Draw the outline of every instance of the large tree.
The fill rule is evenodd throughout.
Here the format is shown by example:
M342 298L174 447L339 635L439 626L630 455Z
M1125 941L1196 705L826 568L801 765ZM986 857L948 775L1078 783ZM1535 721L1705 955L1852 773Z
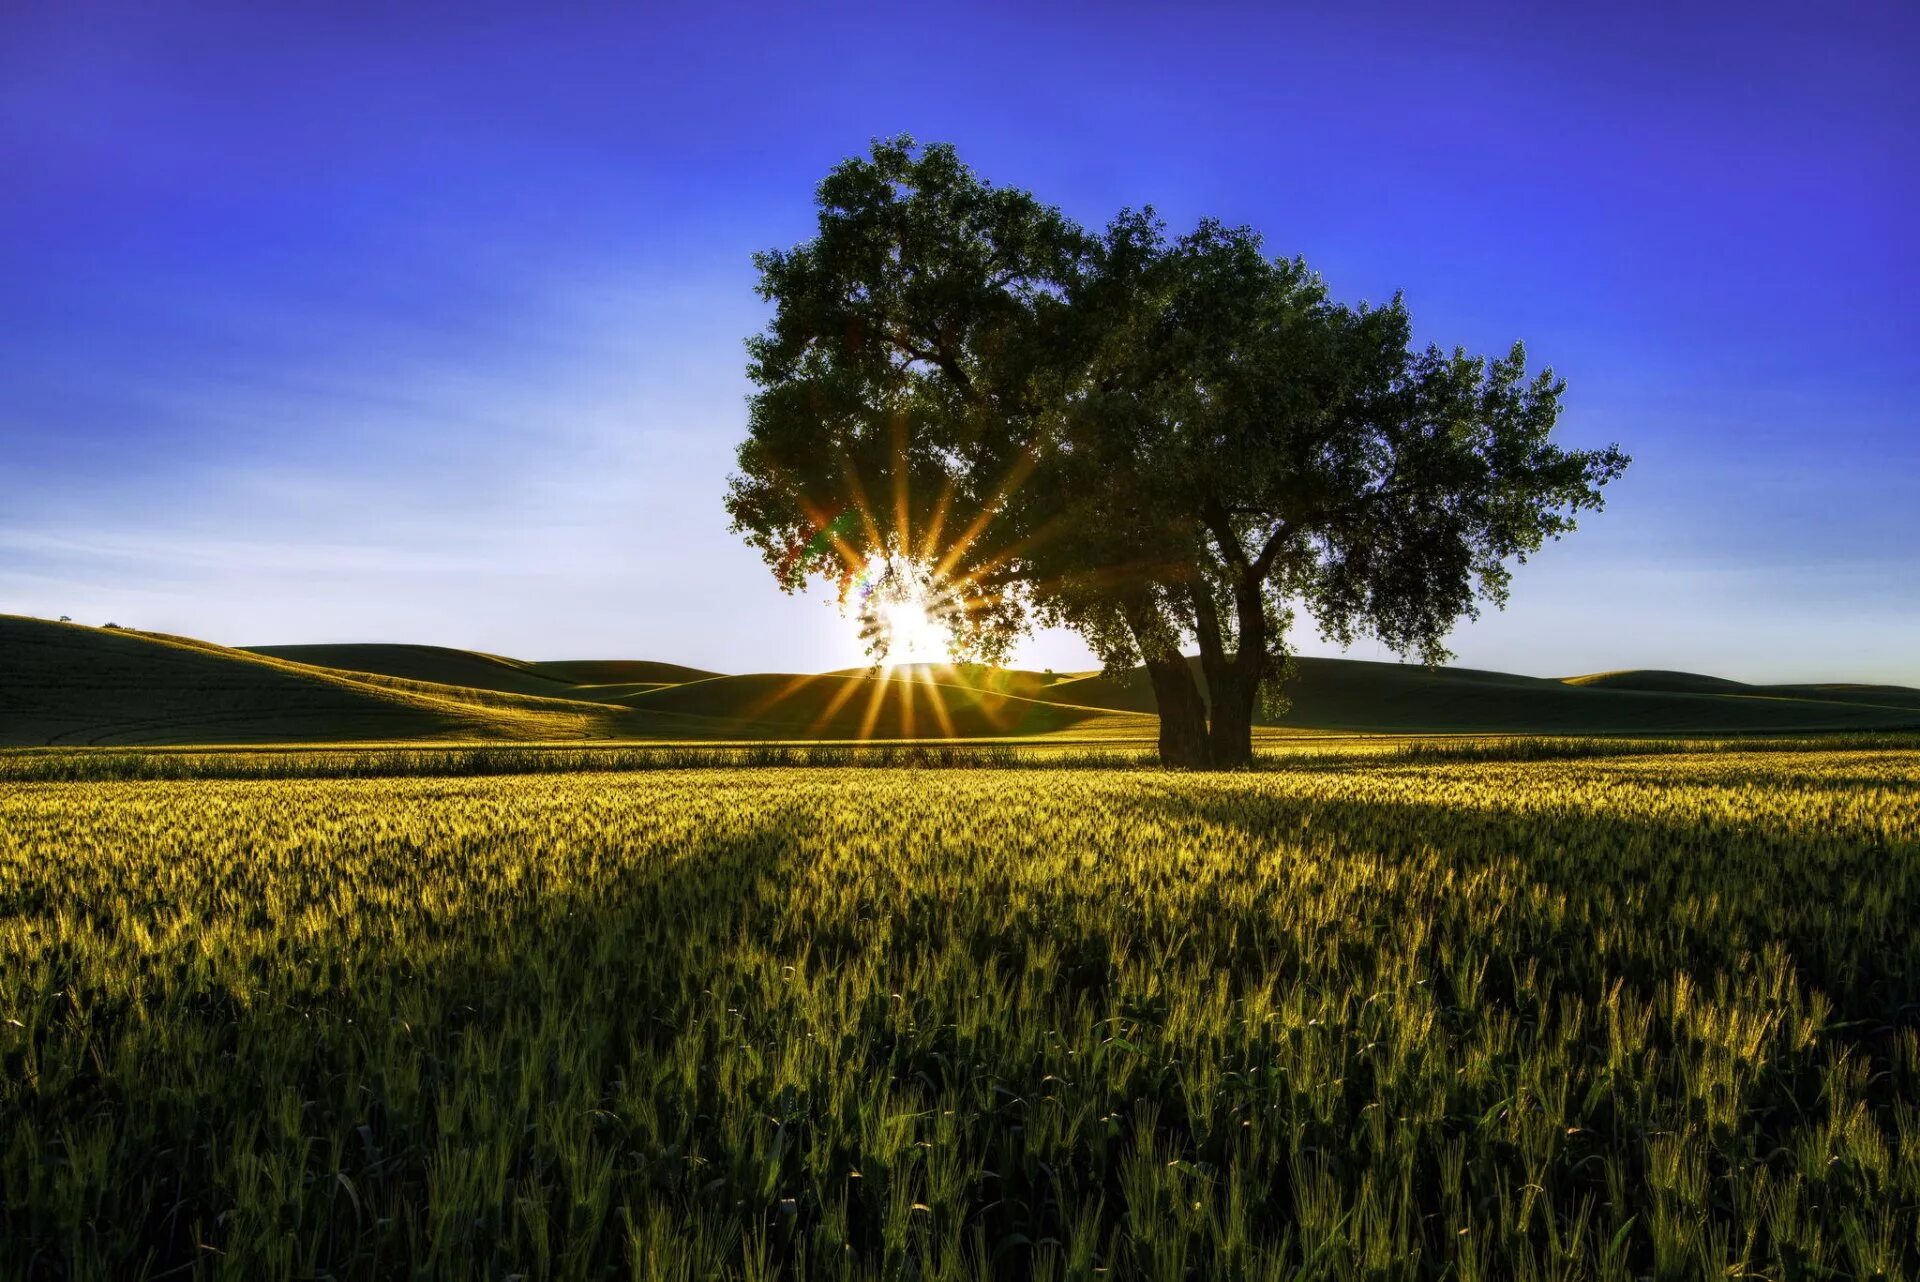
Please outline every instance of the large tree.
M755 259L774 318L749 344L755 395L726 506L788 591L819 575L841 584L908 582L937 603L961 654L995 661L1030 623L1061 623L1081 633L1110 670L1144 664L1161 718L1161 755L1170 765L1243 765L1260 701L1278 699L1295 607L1343 644L1363 634L1430 663L1446 658L1445 635L1483 601L1505 603L1511 565L1565 532L1628 462L1619 449L1567 450L1550 441L1563 386L1549 371L1529 376L1521 347L1495 360L1415 346L1401 300L1376 308L1338 304L1300 260L1267 258L1256 233L1208 221L1176 238L1149 212L1127 211L1093 234L1023 191L992 187L969 171L950 148L894 139L834 168L819 187L816 237ZM1183 650L1198 648L1200 681Z

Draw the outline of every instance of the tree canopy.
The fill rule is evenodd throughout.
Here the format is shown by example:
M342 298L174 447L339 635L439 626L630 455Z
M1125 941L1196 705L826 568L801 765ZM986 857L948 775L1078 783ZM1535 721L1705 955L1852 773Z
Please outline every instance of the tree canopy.
M993 187L969 171L951 147L894 139L834 168L818 188L818 234L801 245L755 258L773 319L748 345L755 396L726 502L733 521L789 591L818 576L840 584L912 582L954 631L956 654L995 662L1035 622L1074 628L1110 669L1144 664L1161 714L1161 755L1172 764L1232 766L1249 760L1256 701L1279 694L1296 609L1343 645L1364 635L1430 663L1446 659L1446 635L1484 602L1505 603L1513 565L1569 530L1629 461L1617 448L1565 449L1551 440L1564 386L1549 370L1530 375L1522 346L1493 359L1416 345L1401 298L1377 307L1339 304L1300 259L1267 257L1258 233L1208 220L1177 237L1149 210L1123 211L1095 234L1023 191ZM1183 649L1197 647L1203 692Z

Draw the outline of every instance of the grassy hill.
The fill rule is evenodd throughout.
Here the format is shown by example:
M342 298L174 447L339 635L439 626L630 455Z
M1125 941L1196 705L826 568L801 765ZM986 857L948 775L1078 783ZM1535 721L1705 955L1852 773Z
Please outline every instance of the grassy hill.
M1759 686L1753 688L1756 693L1768 697L1790 698L1865 704L1878 707L1920 711L1920 689L1894 686L1857 684L1832 684L1820 683Z
M251 653L358 674L384 676L469 688L589 702L623 704L634 696L668 685L714 677L716 673L670 663L632 660L594 660L530 662L475 651L425 645L362 643L258 646L245 648Z
M713 678L663 687L625 701L639 710L669 711L700 716L742 734L771 731L795 738L935 738L1038 735L1083 728L1093 721L1110 730L1151 730L1135 717L1115 717L1102 708L1029 699L973 685L935 680L932 670L903 668L878 676L864 670L813 675L761 674Z
M993 668L978 664L910 664L892 666L884 670L893 673L896 679L906 678L968 688L990 693L1028 699L1051 700L1051 693L1061 682L1086 673L1058 675L1025 669ZM867 678L874 670L870 666L840 670L829 675Z
M631 660L527 661L444 647L389 644L268 646L239 650L185 638L0 616L0 744L332 742L355 740L799 739L1001 737L1152 737L1153 700L1143 675L1055 674L964 665L901 666L879 675L865 668L816 675L762 674L723 676L681 665ZM1301 658L1289 688L1290 710L1266 723L1268 733L1729 734L1920 729L1920 689L1829 684L1763 686L1680 672L1625 670L1561 679L1339 659Z
M0 744L146 744L433 739L528 740L597 738L633 733L641 722L621 709L379 675L359 675L184 638L0 615Z
M1849 703L1891 708L1920 710L1920 690L1900 686L1838 683L1749 684L1699 674L1653 670L1624 670L1564 678L1565 683L1592 688L1622 690L1731 695L1764 699L1786 699L1834 703Z
M996 736L1052 733L1092 722L1139 730L1138 719L1008 697L963 686L833 675L719 677L677 665L632 661L569 661L547 666L439 646L333 645L230 648L189 638L0 615L0 746L453 740L716 739ZM565 677L684 677L690 680L567 681Z
M1891 687L1764 687L1681 673L1613 673L1561 680L1460 668L1435 668L1356 660L1301 657L1286 692L1292 706L1279 718L1263 718L1266 724L1314 730L1415 733L1710 733L1907 729L1920 725L1920 691ZM1117 679L1094 674L1049 685L1044 696L1050 701L1141 712L1152 710L1152 696L1141 670ZM1880 690L1883 703L1834 696L1833 690Z
M578 685L644 684L654 686L707 679L722 674L678 664L641 660L565 660L536 662L523 666L540 675Z
M246 652L305 665L476 689L561 698L568 698L569 682L539 673L523 662L481 652L426 645L398 644L316 644L245 647Z
M1635 669L1603 672L1560 678L1563 684L1595 689L1663 693L1712 694L1739 694L1753 689L1743 683L1728 679L1678 671Z

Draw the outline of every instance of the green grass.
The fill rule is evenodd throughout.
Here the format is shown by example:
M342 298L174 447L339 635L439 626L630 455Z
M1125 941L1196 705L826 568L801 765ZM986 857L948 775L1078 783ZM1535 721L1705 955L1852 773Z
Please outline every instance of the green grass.
M1370 743L1237 776L1098 770L717 769L531 776L0 784L0 1277L341 1278L1901 1278L1920 1266L1920 753L1907 748L1428 761Z

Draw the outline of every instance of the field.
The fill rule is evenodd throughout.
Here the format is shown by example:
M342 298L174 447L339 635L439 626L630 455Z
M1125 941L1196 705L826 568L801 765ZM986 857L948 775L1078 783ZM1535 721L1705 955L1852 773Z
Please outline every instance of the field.
M0 1277L463 1278L1897 1278L1920 1272L1920 752L1908 747L1636 752L1496 746L1302 748L1250 773L1205 776L994 757L995 769L722 767L436 777L419 755L333 771L253 760L264 778L29 778L55 757L16 757L0 791Z

